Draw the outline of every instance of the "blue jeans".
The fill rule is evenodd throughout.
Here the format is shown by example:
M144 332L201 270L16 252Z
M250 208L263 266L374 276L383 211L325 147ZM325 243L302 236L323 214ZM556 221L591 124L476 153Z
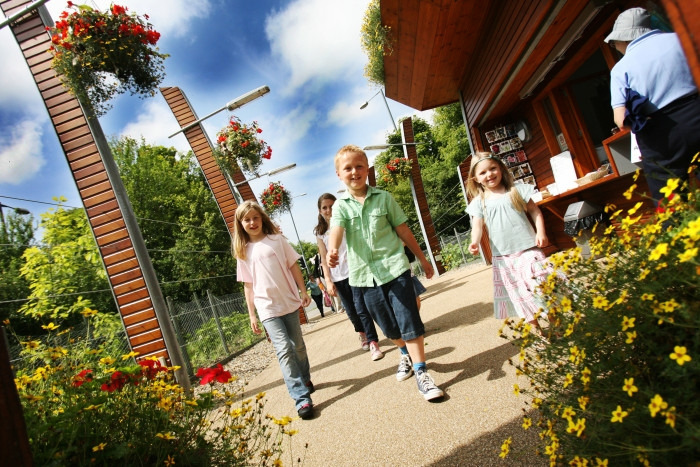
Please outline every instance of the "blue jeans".
M425 328L418 311L415 292L411 276L410 270L407 270L397 278L381 286L367 287L353 287L357 292L372 316L388 339L402 339L406 341L415 339L425 334Z
M352 323L356 332L364 332L368 342L378 341L378 337L375 325L371 315L367 310L359 295L355 296L354 288L349 285L349 279L345 279L334 283L341 301L346 311L347 316Z
M289 394L295 401L296 410L307 403L311 403L311 398L306 383L310 381L310 367L299 321L299 310L295 311L286 315L265 320L263 324L273 345Z

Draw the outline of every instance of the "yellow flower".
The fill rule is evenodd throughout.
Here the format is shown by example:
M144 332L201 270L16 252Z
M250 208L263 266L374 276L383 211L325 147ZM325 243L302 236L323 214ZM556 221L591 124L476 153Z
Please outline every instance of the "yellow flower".
M510 437L504 441L501 447L501 452L499 455L500 458L504 458L508 455L511 443L512 443L512 438Z
M658 260L659 259L668 252L668 244L666 243L659 243L650 254L649 256L649 260L654 261Z
M525 417L524 416L522 425L523 429L527 430L531 427L532 423L532 421L529 417Z
M634 192L634 191L637 187L637 185L636 184L632 184L627 191L624 192L623 195L627 200L630 200Z
M518 384L514 384L513 387L514 388L513 392L515 395L519 395L520 393L520 389Z
M651 400L649 407L650 413L653 419L659 411L668 408L668 403L664 401L660 395L656 394Z
M640 272L639 280L642 281L647 277L650 272L650 270L648 269L642 269L641 274Z
M595 458L596 463L596 467L607 467L608 465L608 459L605 459Z
M169 467L175 464L175 458L168 455L167 459L163 463L167 466L165 467Z
M607 298L598 295L594 297L593 302L593 307L596 308L601 309L605 309L608 305L609 304Z
M626 332L627 340L626 338L625 343L630 344L632 344L636 338L637 336L636 330L631 332Z
M106 447L106 443L101 443L97 445L93 447L92 446L92 451L95 452L102 451Z
M619 404L616 409L612 413L611 422L613 423L617 422L622 423L624 418L628 416L629 412L623 410Z
M637 318L630 318L626 316L623 317L622 326L622 331L626 331L629 329L634 327L634 323L636 319Z
M675 413L675 407L671 407L668 411L662 413L666 418L665 423L675 429L676 414Z
M108 366L113 364L116 360L114 358L110 357L104 357L99 360L99 361L101 364L106 365Z
M569 297L565 297L561 299L560 304L562 308L565 312L571 311L572 307L572 302L570 298Z
M625 378L624 383L625 383L622 389L627 392L630 397L632 397L634 393L638 391L638 389L634 384L634 378Z
M27 342L22 342L22 346L23 345L28 349L34 349L39 347L41 343L38 341L25 341Z
M93 310L89 308L86 307L81 313L83 316L87 318L95 315L98 313L97 310Z
M575 424L571 418L568 422L567 433L576 433L577 437L581 436L586 427L586 418L579 418Z
M541 398L534 398L532 402L533 409L534 408L539 408L541 405L543 401Z
M573 382L573 375L569 373L566 374L568 375L566 375L563 387L565 388L572 384Z
M167 440L171 440L175 439L175 436L170 432L166 432L168 433L157 433L155 436L158 438Z
M590 402L590 398L586 396L580 396L578 399L579 405L582 410L585 411L588 403Z
M662 311L669 313L673 312L673 311L679 307L681 305L677 302L673 298L669 300L661 303L659 305Z
M654 294L644 293L643 295L642 293L641 299L644 301L653 301L655 297Z
M660 192L665 195L666 198L670 197L671 194L678 188L680 181L681 180L676 178L672 178L667 180L666 186L660 189Z
M41 326L42 328L43 329L51 331L59 328L59 326L54 324L55 323L51 322L47 325L43 325Z
M123 362L124 361L137 356L139 355L139 352L132 351L127 354L121 356Z
M672 360L676 360L677 363L682 366L683 364L692 360L690 356L687 354L687 350L685 346L674 346L674 352L669 355Z
M634 207L628 210L628 214L631 215L635 214L643 204L642 202L638 202Z
M691 249L687 250L680 254L678 256L680 262L687 262L692 260L696 257L698 252L698 248L696 247Z
M562 413L562 418L565 419L569 420L575 415L575 411L570 407L566 407Z

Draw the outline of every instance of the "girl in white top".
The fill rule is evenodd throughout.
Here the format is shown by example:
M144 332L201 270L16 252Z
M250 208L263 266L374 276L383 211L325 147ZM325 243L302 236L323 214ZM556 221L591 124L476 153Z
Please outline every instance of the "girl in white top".
M238 207L235 214L233 252L237 260L237 280L244 283L245 296L252 330L257 334L261 333L256 315L256 311L275 349L282 373L290 395L294 400L299 415L303 420L313 417L313 405L310 395L314 390L310 375L310 368L299 320L299 308L308 306L311 300L307 293L300 267L297 262L300 256L282 235L261 207L255 202L247 201Z
M329 225L332 214L332 207L337 197L329 193L323 193L317 201L319 213L317 226L313 229L316 236L320 259L327 285L328 293L334 296L339 296L349 318L359 336L360 344L363 350L369 350L372 360L380 360L384 355L378 344L378 336L373 319L361 300L354 300L354 293L349 283L349 267L347 259L347 244L344 236L338 251L339 259L338 266L329 269L326 259L327 250L329 239Z
M521 317L541 331L535 315L543 304L535 294L537 284L547 276L551 270L545 263L545 255L540 249L548 243L542 212L531 198L535 188L528 184L515 184L511 173L500 159L487 152L478 152L473 155L467 186L471 199L467 211L471 216L472 237L469 249L472 254L478 254L484 225L486 225L492 251L494 286L494 310L496 318ZM533 228L528 215L535 224Z

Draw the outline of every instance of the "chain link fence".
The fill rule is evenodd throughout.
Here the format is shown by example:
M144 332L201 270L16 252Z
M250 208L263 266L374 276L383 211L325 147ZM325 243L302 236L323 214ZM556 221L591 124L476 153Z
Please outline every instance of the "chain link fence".
M169 312L182 353L185 360L187 372L192 378L199 367L210 367L216 363L229 359L263 339L264 335L257 336L252 332L244 294L232 294L217 298L208 291L205 297L195 297L190 303L174 303L168 297L167 301Z
M483 261L480 256L473 255L468 251L468 247L471 241L471 230L459 233L455 227L453 236L441 236L440 239L442 262L446 270L456 269L471 264L477 264Z

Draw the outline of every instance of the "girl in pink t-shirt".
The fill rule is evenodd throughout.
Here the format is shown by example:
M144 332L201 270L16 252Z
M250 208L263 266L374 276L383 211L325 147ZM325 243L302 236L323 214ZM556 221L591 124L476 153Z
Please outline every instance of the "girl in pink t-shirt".
M257 334L262 333L257 321L259 317L275 349L285 383L301 419L313 418L313 406L310 394L315 391L310 376L310 367L300 325L299 308L308 306L311 300L307 292L298 262L300 256L280 233L263 209L256 202L246 201L236 209L234 228L233 254L237 260L237 280L244 283L245 296L252 330Z

